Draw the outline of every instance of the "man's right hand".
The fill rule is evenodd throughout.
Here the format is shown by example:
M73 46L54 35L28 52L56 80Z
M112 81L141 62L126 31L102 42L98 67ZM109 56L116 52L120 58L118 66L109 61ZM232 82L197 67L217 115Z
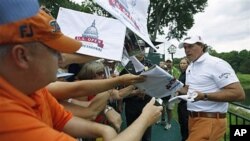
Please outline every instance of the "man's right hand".
M175 95L183 95L187 94L188 90L188 86L187 85L183 87L176 91L177 94Z

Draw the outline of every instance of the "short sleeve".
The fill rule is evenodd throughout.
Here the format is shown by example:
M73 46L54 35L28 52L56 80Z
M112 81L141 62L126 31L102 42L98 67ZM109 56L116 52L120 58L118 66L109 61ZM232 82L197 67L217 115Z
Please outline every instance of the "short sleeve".
M62 105L58 103L58 101L52 96L48 90L45 91L47 91L46 94L47 99L50 107L52 118L53 124L53 128L58 130L61 131L66 123L72 118L72 112L71 114L68 110L67 112Z
M213 78L215 82L219 87L220 88L222 88L230 84L235 82L239 82L239 80L236 75L233 69L232 68L226 61L221 60L217 62L213 68L214 70L212 76L213 74Z

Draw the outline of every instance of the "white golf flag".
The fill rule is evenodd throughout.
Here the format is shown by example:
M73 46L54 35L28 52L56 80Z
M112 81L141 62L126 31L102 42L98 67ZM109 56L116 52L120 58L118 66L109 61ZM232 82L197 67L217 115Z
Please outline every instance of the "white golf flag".
M83 45L77 52L78 53L107 59L112 60L121 61L123 49L126 30L126 27L118 20L104 17L85 13L73 10L60 7L58 14L57 21L60 26L62 32L67 35L77 40L81 41Z
M149 0L94 0L96 3L107 11L122 22L123 23L131 30L146 42L153 48L156 49L149 37L147 27L147 15L148 7L150 3Z

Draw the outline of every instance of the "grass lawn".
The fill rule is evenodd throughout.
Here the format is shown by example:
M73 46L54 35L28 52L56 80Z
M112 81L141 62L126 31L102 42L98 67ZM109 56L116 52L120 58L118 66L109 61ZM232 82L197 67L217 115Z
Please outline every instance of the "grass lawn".
M242 86L243 86L244 89L250 89L250 74L243 74L237 73L237 75L240 81Z

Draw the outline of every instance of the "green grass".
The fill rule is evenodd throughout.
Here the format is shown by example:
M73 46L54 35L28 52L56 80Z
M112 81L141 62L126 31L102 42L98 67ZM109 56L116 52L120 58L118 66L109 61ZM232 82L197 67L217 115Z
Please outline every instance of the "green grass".
M246 89L250 89L250 74L243 74L237 73L237 75L243 88Z

